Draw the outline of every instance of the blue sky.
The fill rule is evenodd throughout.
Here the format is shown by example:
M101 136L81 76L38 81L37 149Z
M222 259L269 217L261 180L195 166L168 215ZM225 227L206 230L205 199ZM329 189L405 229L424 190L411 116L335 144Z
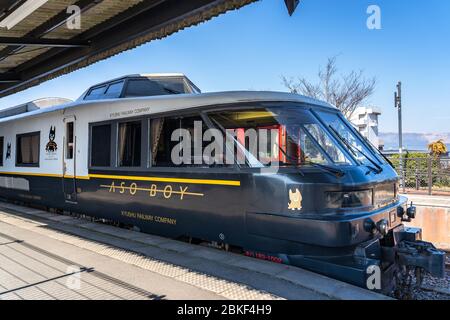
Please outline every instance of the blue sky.
M6 107L46 96L60 96L75 99L90 85L125 74L156 72L184 72L204 91L241 90L241 89L286 91L281 82L281 76L301 76L314 80L320 65L324 65L328 57L338 55L339 69L343 72L362 69L367 77L377 77L376 93L370 100L370 104L378 106L383 112L380 121L381 131L392 132L397 130L396 111L393 106L393 94L397 81L403 81L404 131L409 132L450 132L450 0L302 0L298 9L292 17L288 16L283 0L263 0L236 11L231 12L195 27L184 30L168 38L156 41L14 95L0 99L0 108ZM382 30L370 30L366 28L367 6L375 4L381 8Z

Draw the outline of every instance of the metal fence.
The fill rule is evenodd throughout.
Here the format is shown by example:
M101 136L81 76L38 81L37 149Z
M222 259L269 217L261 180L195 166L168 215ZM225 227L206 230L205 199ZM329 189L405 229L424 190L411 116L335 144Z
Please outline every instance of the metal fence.
M389 158L395 167L401 179L400 186L401 192L406 193L442 194L450 195L450 157L439 158L428 155L424 155L423 157L408 157L408 155L403 155L402 166L400 166L399 155L394 155L389 157Z

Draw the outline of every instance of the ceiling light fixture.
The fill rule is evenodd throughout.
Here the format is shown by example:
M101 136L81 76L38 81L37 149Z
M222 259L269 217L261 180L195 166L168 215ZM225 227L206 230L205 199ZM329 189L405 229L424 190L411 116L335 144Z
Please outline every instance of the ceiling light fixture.
M9 30L11 29L43 5L49 0L28 0L10 14L3 19L0 23L0 27L5 28L5 27Z

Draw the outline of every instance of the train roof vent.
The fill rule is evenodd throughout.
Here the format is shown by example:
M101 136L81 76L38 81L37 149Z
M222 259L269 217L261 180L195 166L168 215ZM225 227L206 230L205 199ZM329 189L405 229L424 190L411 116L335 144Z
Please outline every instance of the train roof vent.
M92 86L83 94L79 100L94 100L113 99L137 97L156 96L162 95L185 94L190 94L201 93L200 89L188 78L182 74L171 74L165 73L163 74L141 74L129 75L118 78Z
M61 98L51 97L53 98L44 98L25 103L20 105L0 110L0 119L9 117L29 112L53 106L67 103L72 102L72 100Z

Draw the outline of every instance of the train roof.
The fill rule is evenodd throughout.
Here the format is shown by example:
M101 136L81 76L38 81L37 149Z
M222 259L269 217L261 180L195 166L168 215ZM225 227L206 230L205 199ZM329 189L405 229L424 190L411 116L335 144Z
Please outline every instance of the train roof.
M140 73L138 74L130 74L119 77L105 81L102 82L92 86L90 87L98 86L118 81L129 78L144 78L153 79L174 78L181 78L187 81L199 91L201 90L184 74L182 73Z
M148 73L144 74L136 74L126 75L99 83L92 86L82 94L78 101L85 100L100 100L105 99L144 96L151 96L171 94L190 93L201 93L201 91L187 76L181 73ZM142 80L149 80L142 86ZM133 94L129 95L131 90ZM135 92L139 92L138 96Z
M143 97L114 99L110 100L77 101L58 105L32 111L0 119L0 123L3 123L26 118L35 117L49 113L71 109L92 107L90 108L101 108L105 106L113 106L122 107L128 104L136 105L153 108L149 114L153 114L209 106L239 103L262 102L294 102L303 103L335 109L331 104L312 98L296 94L283 92L261 91L228 91L226 92L221 92L194 94L183 94Z
M39 110L50 107L63 104L72 102L72 100L63 98L55 97L50 97L46 98L43 98L24 103L16 106L5 108L0 110L0 119L7 118L21 114L27 113L32 111Z

